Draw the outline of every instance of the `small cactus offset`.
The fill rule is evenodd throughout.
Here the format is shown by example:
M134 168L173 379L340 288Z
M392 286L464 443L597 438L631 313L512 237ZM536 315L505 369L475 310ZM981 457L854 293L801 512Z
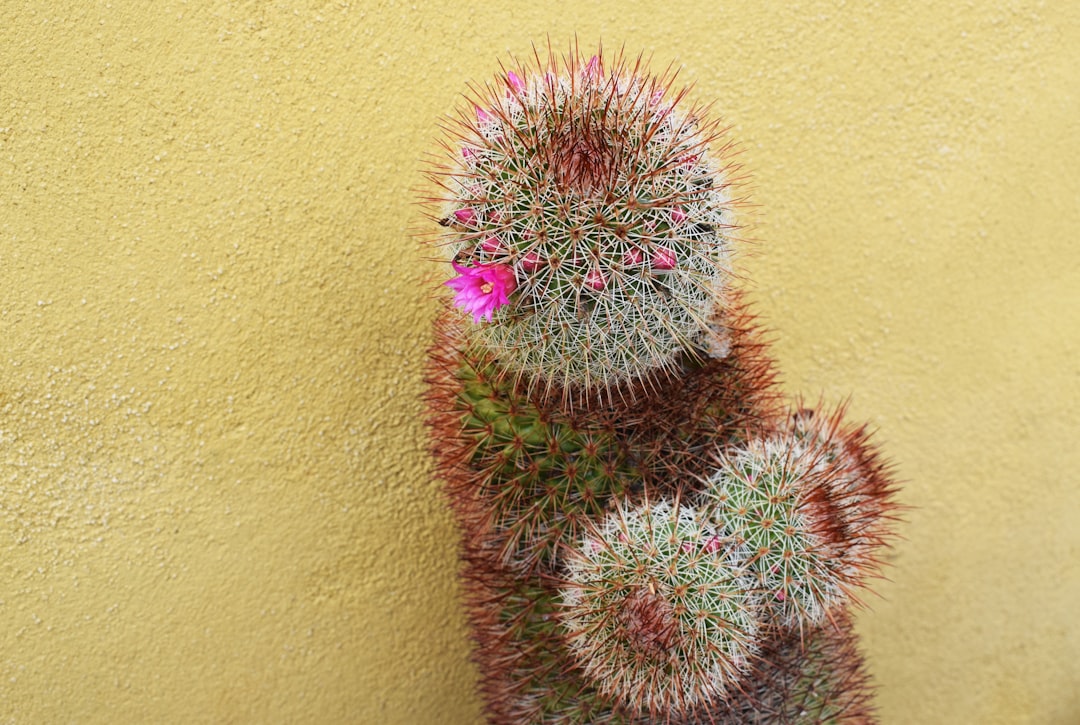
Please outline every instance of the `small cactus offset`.
M571 653L601 692L614 694L637 710L654 718L693 713L705 703L719 701L747 669L759 643L762 609L750 570L747 550L716 532L696 510L663 502L613 513L566 558L567 575L562 590L561 620Z
M845 422L843 409L830 414L785 404L754 318L732 284L740 173L718 124L671 86L673 75L650 76L641 58L586 56L576 51L513 67L482 88L453 120L429 175L439 191L427 199L433 222L429 243L441 253L452 295L437 319L427 378L432 450L462 532L463 583L488 719L494 723L872 723L871 686L852 634L849 611L879 567L895 507L889 470L864 429Z
M853 433L841 430L839 415L814 421L814 412L805 408L793 416L789 430L753 439L742 445L718 450L718 466L702 493L715 524L751 550L759 585L770 595L775 611L787 625L797 627L801 623L820 623L835 606L843 603L878 567L876 555L886 533L883 525L892 490L887 480L870 461L860 461L850 440Z

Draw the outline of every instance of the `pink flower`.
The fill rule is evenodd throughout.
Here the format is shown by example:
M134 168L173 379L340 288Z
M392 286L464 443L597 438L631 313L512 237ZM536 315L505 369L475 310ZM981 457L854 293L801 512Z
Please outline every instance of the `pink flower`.
M515 93L520 93L525 90L525 81L512 71L507 72L508 81Z
M686 214L684 210L679 206L675 206L671 213L671 217L674 223L678 224L682 222L686 219Z
M658 247L652 257L651 264L652 268L658 270L670 270L675 268L677 262L675 253L671 250L665 247Z
M643 259L643 254L640 248L635 247L628 250L624 255L622 261L625 266L636 266L641 264Z
M709 553L714 553L720 550L723 546L723 539L718 536L711 536L705 543L704 550Z
M470 226L476 221L476 212L471 208L466 207L461 209L455 210L453 214L457 221L465 225Z
M596 81L603 77L603 72L602 64L598 56L593 55L587 63L584 70L584 75L586 79Z
M604 289L607 283L607 280L603 272L597 269L591 269L586 274L584 281L585 285L595 290L599 291Z
M473 314L474 322L478 324L481 318L491 321L494 310L509 303L508 295L516 288L515 274L509 265L495 264L479 265L469 268L453 263L453 268L460 275L444 284L455 291L455 304L465 312Z
M475 106L475 110L478 122L481 123L487 123L493 120L494 118L489 112L479 106Z
M521 266L524 271L529 272L537 271L543 264L543 260L539 254L534 251L530 251L523 256L521 260Z
M505 251L501 243L497 237L492 236L485 239L481 244L481 248L486 252L494 255Z

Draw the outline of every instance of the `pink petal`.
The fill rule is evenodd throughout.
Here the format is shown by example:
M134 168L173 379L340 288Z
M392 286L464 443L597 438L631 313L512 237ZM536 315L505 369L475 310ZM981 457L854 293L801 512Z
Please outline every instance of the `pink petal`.
M674 269L677 262L675 253L670 249L663 247L658 247L653 256L651 262L652 269L665 270Z
M671 213L671 217L673 222L677 224L683 222L687 217L685 212L680 206L675 206Z
M480 123L485 123L489 122L493 120L493 116L485 110L478 106L475 106L475 110L477 118Z
M466 208L459 209L454 211L454 216L460 223L471 226L476 221L476 212L471 208L466 207Z
M635 247L627 251L623 256L623 264L626 266L636 266L641 264L643 260L643 254L640 248Z
M524 271L529 272L535 271L543 265L543 261L540 255L534 251L530 251L521 259L521 266Z
M508 81L516 93L522 93L525 89L525 82L516 74L512 70L507 73Z
M487 238L482 242L481 247L484 251L493 254L503 251L503 246L497 237L493 236Z
M586 286L588 286L597 291L604 289L607 283L606 277L604 275L600 270L592 269L586 274L584 282Z
M587 63L584 70L584 74L587 79L597 80L602 77L603 72L601 62L598 56L593 55Z

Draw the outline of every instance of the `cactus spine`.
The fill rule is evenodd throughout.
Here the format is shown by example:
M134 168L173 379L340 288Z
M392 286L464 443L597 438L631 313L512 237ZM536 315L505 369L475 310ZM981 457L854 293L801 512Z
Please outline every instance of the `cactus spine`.
M481 90L452 126L430 176L441 191L428 200L438 227L429 241L444 252L454 298L438 317L427 376L432 449L462 531L463 578L488 716L495 723L867 722L871 717L868 684L845 613L869 575L875 574L891 511L893 485L865 430L844 424L842 414L787 413L753 317L730 284L738 170L716 125L669 88L670 76L650 77L640 59L584 57L576 51L509 71Z

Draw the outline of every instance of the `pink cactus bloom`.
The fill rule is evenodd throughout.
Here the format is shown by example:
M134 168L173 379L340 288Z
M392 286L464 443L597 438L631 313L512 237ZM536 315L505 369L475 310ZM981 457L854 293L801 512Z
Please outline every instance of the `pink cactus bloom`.
M587 79L598 80L603 77L603 71L602 64L598 56L593 55L587 63L584 70L584 75Z
M627 251L623 256L623 264L626 266L637 266L641 264L643 260L643 254L640 248L634 247Z
M700 154L688 154L679 158L679 163L681 167L689 169L693 167L700 159Z
M472 314L475 324L483 318L490 322L494 311L500 307L509 303L509 295L516 288L516 279L512 268L508 265L496 264L479 265L469 268L453 263L453 267L459 276L444 283L455 291L455 304L468 314Z
M675 224L683 223L687 217L685 211L681 207L677 206L672 210L671 216L672 220Z
M704 550L709 553L715 553L723 548L723 539L718 536L712 536L705 542Z
M537 271L543 264L543 259L536 251L530 251L523 256L521 260L521 266L524 271L529 272Z
M479 106L475 106L475 110L478 122L481 123L487 123L493 120L495 118L489 112Z
M603 290L606 286L607 280L605 276L600 270L593 269L586 273L584 281L585 285L597 291Z
M665 247L658 247L652 257L651 264L652 268L656 270L670 270L675 268L677 261L675 253L671 250Z
M481 247L483 251L492 254L496 254L506 251L498 238L494 236L490 236L481 243Z
M524 80L511 70L507 74L507 78L510 85L513 88L514 92L519 94L524 91L526 86Z
M473 225L476 219L476 212L471 208L466 207L461 209L455 210L453 214L457 221L462 224L469 226Z

